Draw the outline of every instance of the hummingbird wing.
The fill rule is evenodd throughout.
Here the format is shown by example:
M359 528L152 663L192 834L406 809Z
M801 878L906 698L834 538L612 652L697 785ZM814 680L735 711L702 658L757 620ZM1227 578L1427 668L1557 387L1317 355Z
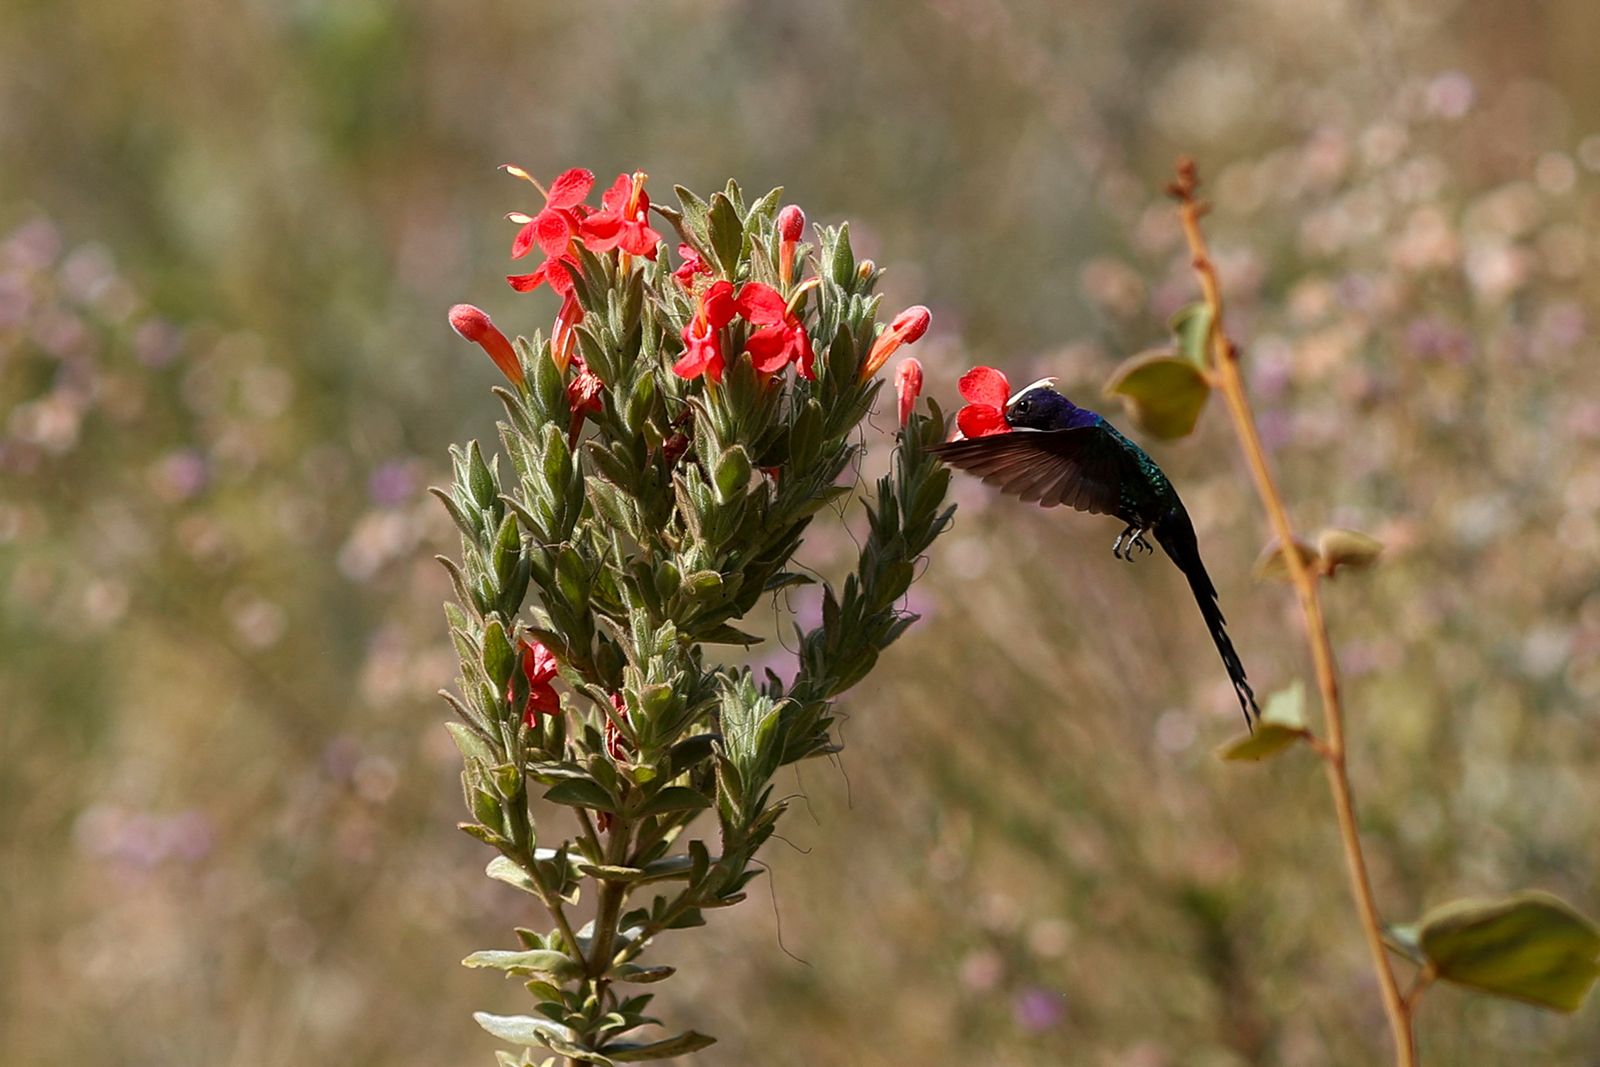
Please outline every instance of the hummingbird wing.
M1063 504L1091 514L1115 514L1122 504L1125 487L1135 486L1140 475L1137 458L1098 425L1056 430L1023 430L943 443L930 450L950 465L974 474L1002 491L1046 507Z

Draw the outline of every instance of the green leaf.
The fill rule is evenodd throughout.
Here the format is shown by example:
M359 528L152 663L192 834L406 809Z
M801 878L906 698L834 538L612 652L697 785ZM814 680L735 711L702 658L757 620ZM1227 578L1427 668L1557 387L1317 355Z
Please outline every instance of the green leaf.
M721 624L696 635L702 643L713 644L735 644L748 647L760 643L763 639L758 636L738 629L728 624Z
M482 664L489 678L496 686L502 692L510 679L515 662L515 652L499 618L489 620L484 630Z
M1331 577L1341 566L1360 569L1372 566L1379 558L1383 550L1383 543L1368 535L1354 530L1331 528L1321 531L1318 536L1317 550L1322 562L1323 571Z
M675 968L670 966L647 966L625 963L611 968L605 975L608 980L638 984L652 983L664 980L675 973Z
M561 952L543 949L521 951L487 950L472 953L462 961L464 966L471 968L490 968L524 976L548 975L559 981L577 977L582 970L578 962Z
M835 283L847 289L854 283L856 270L855 260L849 237L849 225L846 221L838 228L829 264L829 275Z
M480 1026L491 1034L509 1043L527 1046L537 1045L549 1047L552 1040L567 1042L570 1038L567 1028L551 1022L527 1016L501 1016L477 1011L473 1016Z
M715 1038L693 1031L687 1031L674 1037L646 1044L620 1043L607 1046L604 1054L613 1062L638 1062L665 1059L686 1055L704 1049L715 1043Z
M1600 972L1600 927L1554 895L1538 891L1527 891L1496 900L1475 899L1450 902L1428 912L1418 923L1417 942L1438 978L1488 993L1571 1014L1580 1007Z
M1192 432L1209 396L1210 387L1203 372L1190 361L1174 356L1169 350L1159 350L1135 356L1123 362L1104 386L1106 395L1120 398L1136 423L1148 433L1163 439L1181 438Z
M465 761L476 760L487 766L492 766L500 762L501 758L479 734L463 723L448 721L445 725Z
M641 818L675 812L699 810L711 806L711 800L697 790L684 786L668 786L640 808L636 815Z
M732 501L744 492L749 484L752 469L750 459L744 448L736 445L725 452L717 462L714 473L714 480L719 501L725 503Z
M744 229L737 210L727 196L720 192L713 195L710 201L708 220L709 237L713 252L725 277L732 278L736 274L742 252Z
M523 868L505 856L499 856L488 862L485 873L488 877L514 886L531 894L538 895L538 888Z
M1209 366L1208 343L1213 316L1212 308L1204 302L1195 302L1180 309L1169 319L1169 326L1175 336L1178 351L1185 359L1203 370Z
M575 778L560 782L544 794L544 799L552 802L569 806L585 808L619 814L615 800L597 783L592 780Z

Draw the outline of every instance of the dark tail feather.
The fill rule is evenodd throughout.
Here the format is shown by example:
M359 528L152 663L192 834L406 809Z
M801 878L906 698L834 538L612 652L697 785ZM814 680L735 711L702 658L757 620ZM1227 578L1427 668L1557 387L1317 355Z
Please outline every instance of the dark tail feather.
M1202 563L1194 530L1190 518L1180 504L1154 526L1153 533L1158 543L1187 578L1208 628L1235 689L1249 726L1259 719L1259 709L1241 661L1225 629L1225 620L1217 604L1217 593Z

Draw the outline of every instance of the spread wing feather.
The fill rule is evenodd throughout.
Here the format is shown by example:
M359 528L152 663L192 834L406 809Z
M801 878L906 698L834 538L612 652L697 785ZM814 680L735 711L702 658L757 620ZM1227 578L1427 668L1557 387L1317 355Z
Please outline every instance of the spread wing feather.
M1140 477L1136 459L1098 426L1067 429L1036 431L1023 430L949 442L936 446L932 451L950 465L973 474L1002 491L1046 507L1064 504L1092 514L1115 514L1121 506L1124 488Z

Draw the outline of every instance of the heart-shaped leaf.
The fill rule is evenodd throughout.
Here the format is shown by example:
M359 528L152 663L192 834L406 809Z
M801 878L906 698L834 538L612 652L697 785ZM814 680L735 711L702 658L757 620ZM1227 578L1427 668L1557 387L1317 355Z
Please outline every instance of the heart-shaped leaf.
M1189 360L1177 356L1170 350L1158 350L1131 357L1119 366L1105 386L1106 395L1120 398L1136 423L1149 434L1164 439L1180 438L1192 432L1209 396L1210 386L1202 370Z
M1368 535L1354 530L1331 528L1321 531L1318 536L1317 547L1324 573L1331 576L1341 567L1364 568L1371 566L1377 561L1383 550L1383 543Z
M1557 897L1544 892L1528 891L1497 900L1458 900L1429 911L1417 924L1416 942L1438 978L1481 991L1568 1013L1578 1010L1600 973L1600 927Z
M1291 574L1286 555L1280 542L1274 540L1263 550L1254 567L1254 574L1259 579L1268 579L1289 580ZM1320 568L1320 557L1316 549L1297 538L1293 543L1302 561L1309 570L1316 571Z
M1310 735L1305 716L1305 694L1303 682L1297 680L1291 685L1272 694L1267 700L1259 722L1252 733L1228 743L1218 751L1219 758L1232 761L1255 761L1278 754L1297 742L1307 739Z

